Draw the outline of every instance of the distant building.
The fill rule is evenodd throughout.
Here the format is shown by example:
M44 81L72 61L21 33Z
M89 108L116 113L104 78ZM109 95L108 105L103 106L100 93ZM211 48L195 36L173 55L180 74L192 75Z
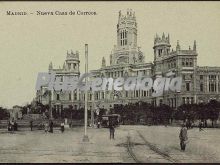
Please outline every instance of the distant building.
M21 107L17 105L15 105L15 107L14 105L12 109L9 109L10 116L11 120L13 117L15 120L23 118L22 117L22 107Z
M117 28L117 43L110 54L109 66L103 56L100 69L90 71L94 74L94 77L111 77L115 79L119 77L136 76L149 76L154 78L164 76L171 71L175 73L169 77L181 76L183 80L182 88L181 91L173 92L169 91L158 97L152 97L152 88L148 91L101 91L93 93L89 92L88 97L89 105L89 109L96 108L96 107L108 109L121 104L135 103L141 101L152 103L155 105L166 104L174 108L175 108L183 104L190 104L194 103L207 102L212 99L220 100L219 90L220 92L220 67L203 67L197 66L197 57L198 57L196 41L193 42L193 46L186 50L182 50L179 41L177 41L176 49L171 49L170 40L170 36L163 33L161 37L156 34L154 41L153 50L154 62L145 62L145 57L138 46L137 39L138 32L135 13L131 10L127 10L127 14L123 15L120 10L119 14ZM53 107L55 111L60 113L66 107L72 105L75 110L85 106L84 105L85 94L78 90L73 92L67 92L57 91L52 92L51 101ZM62 68L54 69L51 62L49 66L49 72L55 71L57 78L63 79L63 76L80 76L79 65L80 64L78 52L74 53L71 50L71 54L67 52L67 57ZM50 96L44 95L47 87L42 87L42 89L36 92L38 101L44 104L48 104Z
M55 91L55 90L51 93L51 97L47 91L48 86L43 86L42 85L41 90L37 91L37 96L36 100L41 103L45 105L45 104L49 104L50 99L51 99L51 103L53 107L54 111L58 112L56 113L61 113L61 111L65 109L63 108L68 108L71 104L74 108L75 109L79 109L83 105L82 96L78 90L73 92ZM79 58L79 52L77 51L74 53L71 49L71 52L67 52L66 60L64 61L63 66L62 68L54 69L53 66L52 61L49 65L49 74L53 71L56 75L56 79L58 79L62 82L63 82L64 76L77 77L81 76L80 75L79 66L80 63Z

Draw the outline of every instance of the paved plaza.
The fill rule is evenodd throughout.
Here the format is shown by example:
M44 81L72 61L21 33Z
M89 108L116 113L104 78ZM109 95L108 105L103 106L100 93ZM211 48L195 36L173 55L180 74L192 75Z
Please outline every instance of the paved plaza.
M33 163L39 162L42 163L66 162L85 163L132 163L149 162L153 163L162 162L212 162L220 162L220 137L219 139L220 129L206 129L200 132L198 128L189 129L188 134L189 140L185 152L181 151L179 145L179 127L151 126L121 126L116 129L115 136L115 140L109 140L109 130L106 128L96 129L98 128L88 128L89 142L84 143L82 140L84 131L83 127L77 127L67 130L62 134L58 128L54 130L54 133L46 133L42 130L37 130L31 131L27 129L21 130L13 134L6 131L8 130L0 130L0 139L1 143L0 148L0 162L15 163Z

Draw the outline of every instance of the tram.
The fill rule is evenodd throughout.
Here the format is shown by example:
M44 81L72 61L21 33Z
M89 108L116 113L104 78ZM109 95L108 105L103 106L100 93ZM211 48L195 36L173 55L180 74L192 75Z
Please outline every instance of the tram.
M102 118L101 123L102 127L107 127L105 128L109 127L110 124L115 125L113 126L118 127L120 123L120 115L118 114L110 114L108 115L102 115Z

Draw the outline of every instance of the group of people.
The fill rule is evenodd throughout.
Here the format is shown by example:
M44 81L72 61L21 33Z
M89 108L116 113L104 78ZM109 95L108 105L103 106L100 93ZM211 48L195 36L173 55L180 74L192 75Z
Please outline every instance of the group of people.
M51 119L48 124L48 122L45 122L44 126L46 134L48 132L53 133L53 121Z
M8 131L13 131L11 132L16 131L18 130L18 125L14 119L10 120L8 122Z
M54 125L52 120L49 120L49 122L47 121L42 124L44 125L40 124L43 126L45 133L49 133L47 132L52 133L53 133L53 129ZM60 125L60 129L63 134L64 131L64 125L65 125L63 121L62 121ZM30 124L30 128L32 132L33 129L33 122L31 119Z
M53 133L53 123L51 119L48 124L48 122L45 123L45 132L47 133L48 132ZM60 125L60 131L63 133L65 129L64 125L65 125L63 121L62 121Z

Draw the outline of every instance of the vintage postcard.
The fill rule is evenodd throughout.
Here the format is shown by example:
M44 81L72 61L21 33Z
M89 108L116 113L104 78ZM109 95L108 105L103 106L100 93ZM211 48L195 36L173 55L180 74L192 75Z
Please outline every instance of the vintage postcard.
M220 158L220 53L220 2L170 1L28 1L0 1L0 145L0 163L220 163Z

